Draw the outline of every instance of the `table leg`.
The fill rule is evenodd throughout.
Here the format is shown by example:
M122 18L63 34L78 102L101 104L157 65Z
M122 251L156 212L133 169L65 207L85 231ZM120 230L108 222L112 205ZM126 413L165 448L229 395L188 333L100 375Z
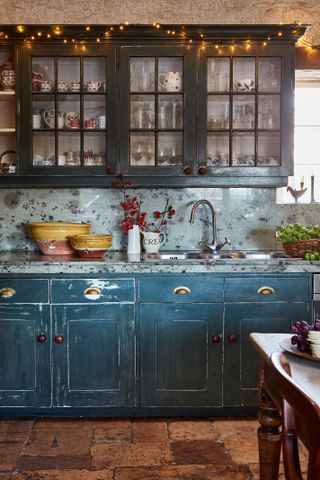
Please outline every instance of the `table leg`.
M281 419L279 411L275 406L269 396L261 389L258 420L261 426L258 429L259 459L260 469L260 480L278 480L281 444L281 434L280 429L281 423Z

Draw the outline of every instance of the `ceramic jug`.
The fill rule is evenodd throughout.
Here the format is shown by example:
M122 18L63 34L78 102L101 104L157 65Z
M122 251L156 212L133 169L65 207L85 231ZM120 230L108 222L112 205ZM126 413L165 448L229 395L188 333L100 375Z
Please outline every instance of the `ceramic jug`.
M143 236L143 238L142 242L144 250L148 253L157 253L164 242L166 238L165 234L162 231L161 233L157 232L142 232Z

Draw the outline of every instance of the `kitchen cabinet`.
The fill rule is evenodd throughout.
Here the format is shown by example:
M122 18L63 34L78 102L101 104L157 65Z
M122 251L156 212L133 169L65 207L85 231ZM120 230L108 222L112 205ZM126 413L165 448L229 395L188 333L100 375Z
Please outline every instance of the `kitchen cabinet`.
M201 414L218 415L252 413L256 404L257 357L249 341L250 332L289 332L291 324L299 320L311 321L311 274L245 274L185 273L141 274L137 273L131 276L111 274L93 277L50 275L46 278L7 275L0 277L0 411L4 414L27 414L72 415L82 414L95 415L162 415L175 414L194 415Z
M9 278L0 280L0 407L49 407L51 403L50 362L50 311L48 303L48 282L44 280L24 280L23 283L16 279Z
M3 184L24 183L34 185L111 185L114 174L122 172L138 186L277 186L286 184L288 175L292 175L294 55L294 43L305 30L305 26L289 25L279 27L274 25L263 26L201 27L191 25L180 31L170 30L171 37L160 28L129 26L125 35L112 31L112 39L93 41L92 31L88 41L82 40L79 45L72 44L74 26L66 27L64 44L55 40L20 45L17 37L16 49L19 60L19 75L25 79L18 88L17 119L19 158L16 175L3 175Z
M253 332L266 333L290 333L290 326L297 321L306 321L311 324L311 310L309 300L311 288L309 276L297 276L293 275L261 275L254 275L245 279L235 276L226 280L225 302L226 300L224 335L224 405L257 405L257 387L258 371L257 356L254 349L249 341L249 334Z

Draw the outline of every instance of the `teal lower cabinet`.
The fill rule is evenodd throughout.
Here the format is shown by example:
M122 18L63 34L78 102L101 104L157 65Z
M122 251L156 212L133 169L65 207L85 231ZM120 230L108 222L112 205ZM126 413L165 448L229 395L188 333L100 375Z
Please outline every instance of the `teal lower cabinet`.
M297 321L311 321L310 294L311 287L310 276L289 275L253 275L246 278L234 276L226 279L224 338L224 377L223 402L225 406L253 406L257 404L258 359L254 348L249 340L250 332L269 333L290 333L290 326Z
M0 304L0 407L49 407L51 403L51 380L50 357L50 316L49 305L32 305L28 304L10 305Z
M139 313L140 403L142 407L149 407L164 406L177 407L222 406L222 342L212 343L212 336L216 335L220 337L223 327L223 304L141 304Z
M97 305L81 305L53 306L53 378L54 406L91 407L132 406L136 404L135 379L135 335L134 304L99 304Z

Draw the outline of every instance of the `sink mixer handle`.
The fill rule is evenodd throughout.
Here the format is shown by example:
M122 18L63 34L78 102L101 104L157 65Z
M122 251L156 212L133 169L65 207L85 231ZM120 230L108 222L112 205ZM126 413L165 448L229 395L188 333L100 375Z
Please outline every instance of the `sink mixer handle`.
M227 237L225 237L225 241L222 243L217 245L216 247L216 251L218 251L222 249L225 245L230 245L231 247L231 242L229 241Z

